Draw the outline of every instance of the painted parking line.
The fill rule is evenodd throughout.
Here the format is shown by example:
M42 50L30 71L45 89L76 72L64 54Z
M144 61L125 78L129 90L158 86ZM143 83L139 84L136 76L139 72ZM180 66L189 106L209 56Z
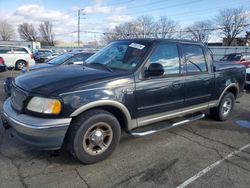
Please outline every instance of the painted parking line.
M234 151L220 160L217 161L204 169L200 171L196 174L188 179L178 186L175 188L183 188L190 184L208 172L217 166L224 161L230 158L244 150L249 147L250 147L250 143L246 145L235 151Z

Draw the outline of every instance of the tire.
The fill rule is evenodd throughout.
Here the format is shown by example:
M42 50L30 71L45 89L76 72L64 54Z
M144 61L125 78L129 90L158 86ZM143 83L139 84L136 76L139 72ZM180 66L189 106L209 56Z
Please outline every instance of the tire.
M15 69L18 70L23 70L21 69L27 66L27 62L23 60L18 60L15 65Z
M121 130L120 125L117 119L110 113L106 111L102 110L91 110L82 114L72 121L72 122L67 133L66 142L67 148L71 154L83 163L88 164L96 163L105 159L112 154L112 153L119 144L121 134Z
M245 87L246 90L250 90L250 84L246 84Z
M224 121L228 120L231 116L231 114L233 110L235 103L235 96L230 92L226 92L221 101L220 102L219 106L210 109L210 115L215 119L220 121Z

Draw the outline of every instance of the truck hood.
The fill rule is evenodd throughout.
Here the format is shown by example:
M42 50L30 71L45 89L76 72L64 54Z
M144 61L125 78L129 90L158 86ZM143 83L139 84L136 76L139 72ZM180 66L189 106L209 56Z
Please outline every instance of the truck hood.
M50 95L58 90L63 89L69 88L81 83L94 82L98 80L116 76L118 73L109 72L105 70L96 69L77 65L70 65L72 66L65 65L60 66L56 66L51 69L45 69L34 71L29 72L18 76L15 80L15 85L27 91L27 92L38 93L44 95Z
M39 64L31 66L30 67L30 71L38 70L46 68L51 68L57 66L57 65L45 63L41 64ZM22 70L23 73L27 71L26 67L25 69L24 67Z

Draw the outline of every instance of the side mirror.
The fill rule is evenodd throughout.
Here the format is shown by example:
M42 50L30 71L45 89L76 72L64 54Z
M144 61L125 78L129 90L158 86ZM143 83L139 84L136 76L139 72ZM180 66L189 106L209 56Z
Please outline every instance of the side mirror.
M162 76L164 73L164 69L162 65L158 63L152 63L152 65L151 63L146 71L145 69L145 77L158 76Z

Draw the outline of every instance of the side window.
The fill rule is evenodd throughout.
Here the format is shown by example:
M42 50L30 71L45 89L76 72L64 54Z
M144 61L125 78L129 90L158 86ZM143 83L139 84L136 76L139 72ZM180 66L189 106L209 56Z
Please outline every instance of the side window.
M155 48L149 59L149 63L161 63L164 68L164 75L179 74L180 72L180 61L179 56L178 49L176 44L161 44Z
M21 48L15 47L13 49L15 54L16 53L23 53L21 54L25 53L28 53L26 49L25 48Z
M0 53L2 54L11 53L11 49L12 48L8 47L1 46L0 49Z
M66 63L71 63L76 64L74 63L81 64L83 63L83 60L81 54L77 54L75 55L64 62L64 63L68 64Z
M186 44L182 45L183 52L186 59L187 69L187 73L208 72L207 67L204 55L202 48L198 45L193 45Z
M78 54L76 55L73 57L72 57L71 61L74 62L78 62L83 61L81 56L82 55Z

